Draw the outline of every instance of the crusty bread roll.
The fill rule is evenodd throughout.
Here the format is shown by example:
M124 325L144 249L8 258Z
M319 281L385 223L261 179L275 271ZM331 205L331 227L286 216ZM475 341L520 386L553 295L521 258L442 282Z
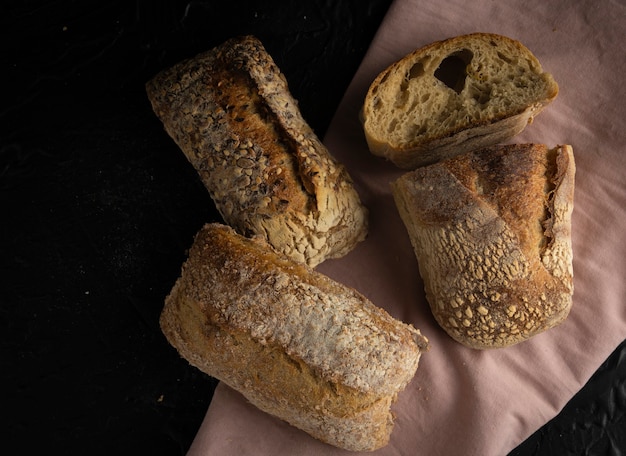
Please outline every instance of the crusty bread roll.
M208 224L197 234L179 278L168 297L160 319L161 328L169 341L191 364L242 393L252 404L327 443L350 450L373 450L387 444L393 424L390 406L415 374L422 351L427 348L427 340L412 326L396 320L355 291L271 249L262 238L244 238L226 225Z
M562 322L568 314L572 303L573 281L571 236L575 166L572 148L566 145L550 149L543 145L524 144L520 145L494 146L464 154L405 174L392 184L394 197L415 251L429 304L436 320L449 335L464 345L479 349L505 347L522 341Z
M411 169L428 164L474 149L497 144L521 132L545 106L558 95L558 86L550 74L543 72L541 65L534 55L518 41L503 36L484 33L477 33L455 37L434 43L417 50L382 71L372 83L366 95L361 115L366 139L372 153L388 159L401 168Z
M247 36L232 39L213 49L163 71L147 83L146 89L154 110L168 132L197 171L226 223L244 235L263 235L275 249L314 267L326 259L343 256L367 235L367 214L344 167L334 159L302 117L295 100L290 93L286 80L268 53L256 38Z

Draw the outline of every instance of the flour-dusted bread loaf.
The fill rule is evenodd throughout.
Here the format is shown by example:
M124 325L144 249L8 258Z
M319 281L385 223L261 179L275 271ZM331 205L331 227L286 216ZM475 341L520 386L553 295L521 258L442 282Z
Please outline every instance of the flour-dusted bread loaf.
M562 322L568 314L572 304L573 282L571 232L575 168L572 147L565 145L550 149L543 145L524 144L520 145L497 146L464 154L405 174L392 184L394 197L415 251L429 304L436 320L453 338L467 346L480 349L503 347L523 341Z
M208 224L197 234L180 277L167 298L160 320L162 330L171 344L193 365L242 393L252 404L327 443L350 450L373 450L387 444L393 425L390 406L415 374L422 351L428 347L427 340L412 326L398 321L354 290L276 252L261 238L245 238L226 225Z
M232 39L213 49L163 71L147 83L146 89L154 110L168 132L197 171L226 223L244 235L263 235L275 249L314 267L328 258L344 256L367 234L367 214L344 167L334 159L302 117L295 100L290 93L284 76L259 41L252 36Z
M362 119L366 139L372 153L388 159L401 168L411 169L438 161L472 149L491 146L512 137L522 131L544 107L558 95L558 86L551 75L545 72L536 57L518 41L496 34L476 33L433 43L411 53L381 72L372 83L366 96L362 110Z

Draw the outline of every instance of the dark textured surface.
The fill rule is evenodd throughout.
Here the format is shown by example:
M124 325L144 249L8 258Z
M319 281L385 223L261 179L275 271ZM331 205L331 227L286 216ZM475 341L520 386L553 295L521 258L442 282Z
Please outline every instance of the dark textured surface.
M286 75L304 116L321 137L390 2L349 0L302 2L259 2L236 0L225 2L103 2L41 1L4 3L0 13L1 71L5 82L0 109L0 275L4 284L0 307L2 378L5 387L4 416L10 421L3 433L5 446L20 449L15 454L143 454L164 455L183 454L189 446L210 401L215 382L180 359L163 338L157 325L164 297L177 276L191 238L204 222L220 219L196 174L163 130L148 104L142 84L158 70L241 33L257 34ZM621 454L626 452L626 347L622 345L563 413L512 453L517 456L559 454Z
M511 456L542 455L598 455L617 456L626 454L626 342L623 342L599 368L585 387L571 400L560 414L530 437L509 455Z

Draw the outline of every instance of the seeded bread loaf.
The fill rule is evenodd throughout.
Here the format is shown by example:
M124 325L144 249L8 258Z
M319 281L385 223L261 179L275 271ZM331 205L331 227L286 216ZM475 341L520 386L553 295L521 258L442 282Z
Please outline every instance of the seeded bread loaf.
M367 93L362 110L362 120L366 139L371 153L388 159L401 168L411 169L428 164L474 149L494 145L514 136L523 130L543 108L558 95L558 86L551 75L543 71L540 63L530 50L518 41L499 35L483 33L474 33L436 42L415 51L383 70L372 83Z
M567 317L572 304L573 280L571 235L575 166L572 148L566 145L550 149L543 145L524 144L492 147L467 153L405 174L393 183L393 195L415 251L429 304L436 321L454 339L467 346L481 349L502 347L518 343L560 323Z
M412 326L396 320L355 291L271 249L262 238L244 238L226 225L208 224L197 234L180 277L167 298L160 320L161 327L169 342L194 366L241 392L250 402L262 410L282 419L327 443L350 450L372 450L386 445L393 426L390 406L415 374L421 354L428 346L427 340Z
M367 235L367 211L362 205L346 170L334 159L302 117L295 100L290 93L286 80L268 53L256 38L247 36L232 39L213 49L163 71L147 83L146 89L154 110L168 132L198 172L225 222L245 236L263 235L275 249L314 267L328 258L343 256Z

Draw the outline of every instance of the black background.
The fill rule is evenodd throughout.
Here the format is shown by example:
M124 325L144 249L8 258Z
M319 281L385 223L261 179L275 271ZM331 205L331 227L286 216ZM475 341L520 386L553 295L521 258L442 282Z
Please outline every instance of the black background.
M127 1L5 1L0 9L2 96L0 110L0 271L2 290L0 294L1 367L4 397L1 408L8 426L3 428L3 446L19 450L14 454L132 454L177 455L187 451L210 401L216 381L191 367L167 344L157 325L164 298L175 280L193 235L205 222L221 220L192 167L162 129L145 96L144 82L160 70L241 33L257 35L285 74L304 116L321 138L391 1L334 0L257 2L244 0L179 2ZM512 455L593 454L616 455L626 453L626 347L623 343L560 415L513 451Z

